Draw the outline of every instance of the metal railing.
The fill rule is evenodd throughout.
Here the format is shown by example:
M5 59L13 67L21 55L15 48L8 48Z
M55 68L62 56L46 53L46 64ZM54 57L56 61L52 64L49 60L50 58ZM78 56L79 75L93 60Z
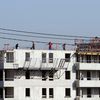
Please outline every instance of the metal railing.
M23 68L29 68L30 69L39 68L43 69L41 68L51 68L49 69L54 68L63 68L64 66L64 64L60 64L63 65L59 67L59 64L63 62L61 62L62 59L64 63L65 61L65 59L63 58L56 58L50 59L48 58L44 59L38 58L34 58L32 59L30 60L32 61L26 61L28 62L24 61L23 64Z
M25 69L29 68L31 69L38 68L58 68L59 64L63 62L63 64L60 64L63 66L59 67L60 69L64 67L64 63L68 63L67 62L69 63L70 61L70 57L69 59L61 58L48 58L44 59L38 58L29 58L32 60L26 61L22 61L24 60L20 61L21 63L15 63L12 59L10 62L10 60L7 62L5 63L9 63L14 64L11 66L14 66L12 67L16 69L21 68L27 68ZM21 64L21 66L19 65ZM61 62L61 60L62 60L62 61ZM23 65L23 66L22 67L22 65Z
M49 98L53 98L54 96L53 95L49 95Z
M42 95L42 98L46 98L47 96L46 95Z
M14 61L14 59L6 59L6 63L13 63Z
M81 60L78 62L85 63L100 63L100 60Z
M14 95L5 95L5 98L14 98Z
M5 81L14 81L14 78L5 78Z
M81 78L79 79L84 81L85 78L87 82L88 80L91 81L96 80L100 81L100 78L98 77L79 77Z

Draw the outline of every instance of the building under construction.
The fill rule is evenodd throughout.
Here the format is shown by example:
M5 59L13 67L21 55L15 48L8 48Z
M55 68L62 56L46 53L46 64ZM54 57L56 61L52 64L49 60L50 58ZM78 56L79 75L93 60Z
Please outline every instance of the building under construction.
M0 50L0 100L100 100L100 38L96 37L88 41L86 40L75 40L76 49L74 50L46 50L26 49L17 48L15 49L8 49Z

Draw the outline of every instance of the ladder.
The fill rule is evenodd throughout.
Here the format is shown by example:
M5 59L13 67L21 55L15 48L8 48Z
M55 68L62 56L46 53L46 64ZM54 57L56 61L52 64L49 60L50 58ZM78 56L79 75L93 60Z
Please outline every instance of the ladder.
M60 59L58 66L58 69L62 69L63 68L65 63L65 59Z
M60 59L60 61L57 58L56 61L55 61L56 63L55 63L55 66L53 68L51 68L51 71L49 73L50 75L54 74L55 71L58 70L62 69L64 67L64 64L65 64L65 59ZM58 63L60 63L58 64ZM57 66L57 67L56 67ZM57 68L57 69L56 69Z
M29 69L31 62L32 59L28 60L30 61L25 61L24 64L23 69Z

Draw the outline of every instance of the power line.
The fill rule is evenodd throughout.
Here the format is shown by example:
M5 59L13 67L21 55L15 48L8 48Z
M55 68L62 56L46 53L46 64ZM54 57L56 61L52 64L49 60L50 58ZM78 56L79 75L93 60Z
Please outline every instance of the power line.
M70 35L63 35L53 34L45 33L33 32L21 30L13 29L4 28L0 27L0 30L9 31L17 32L26 33L34 34L38 35L36 34L43 35L56 36L65 37L78 38L94 38L92 37L80 36L76 36L72 35L74 36Z
M8 33L4 32L0 32L0 34L12 35L17 36L19 36L30 37L41 38L45 38L54 39L67 40L74 40L76 39L65 38L53 37L48 37L44 36L46 37L42 36L37 36L27 35L17 34L13 33L15 34L11 33L6 32Z
M4 37L0 37L2 39L13 40L23 41L28 42L33 42L29 40L21 39L12 38L6 37L8 38Z
M34 42L29 40L23 39L12 38L6 37L8 38L4 37L0 37L2 39L13 40L22 41L29 42ZM47 44L49 42L43 41L34 41L37 43L46 43ZM53 42L53 44L63 45L61 44L63 43L57 43ZM67 44L69 43L65 44L67 45L76 46L73 44Z

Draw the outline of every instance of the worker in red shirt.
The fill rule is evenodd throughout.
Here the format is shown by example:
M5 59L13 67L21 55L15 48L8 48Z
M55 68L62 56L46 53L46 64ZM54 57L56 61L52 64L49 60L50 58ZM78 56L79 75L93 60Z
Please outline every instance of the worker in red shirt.
M52 42L50 42L48 43L49 47L49 50L52 50L52 44L53 46Z

